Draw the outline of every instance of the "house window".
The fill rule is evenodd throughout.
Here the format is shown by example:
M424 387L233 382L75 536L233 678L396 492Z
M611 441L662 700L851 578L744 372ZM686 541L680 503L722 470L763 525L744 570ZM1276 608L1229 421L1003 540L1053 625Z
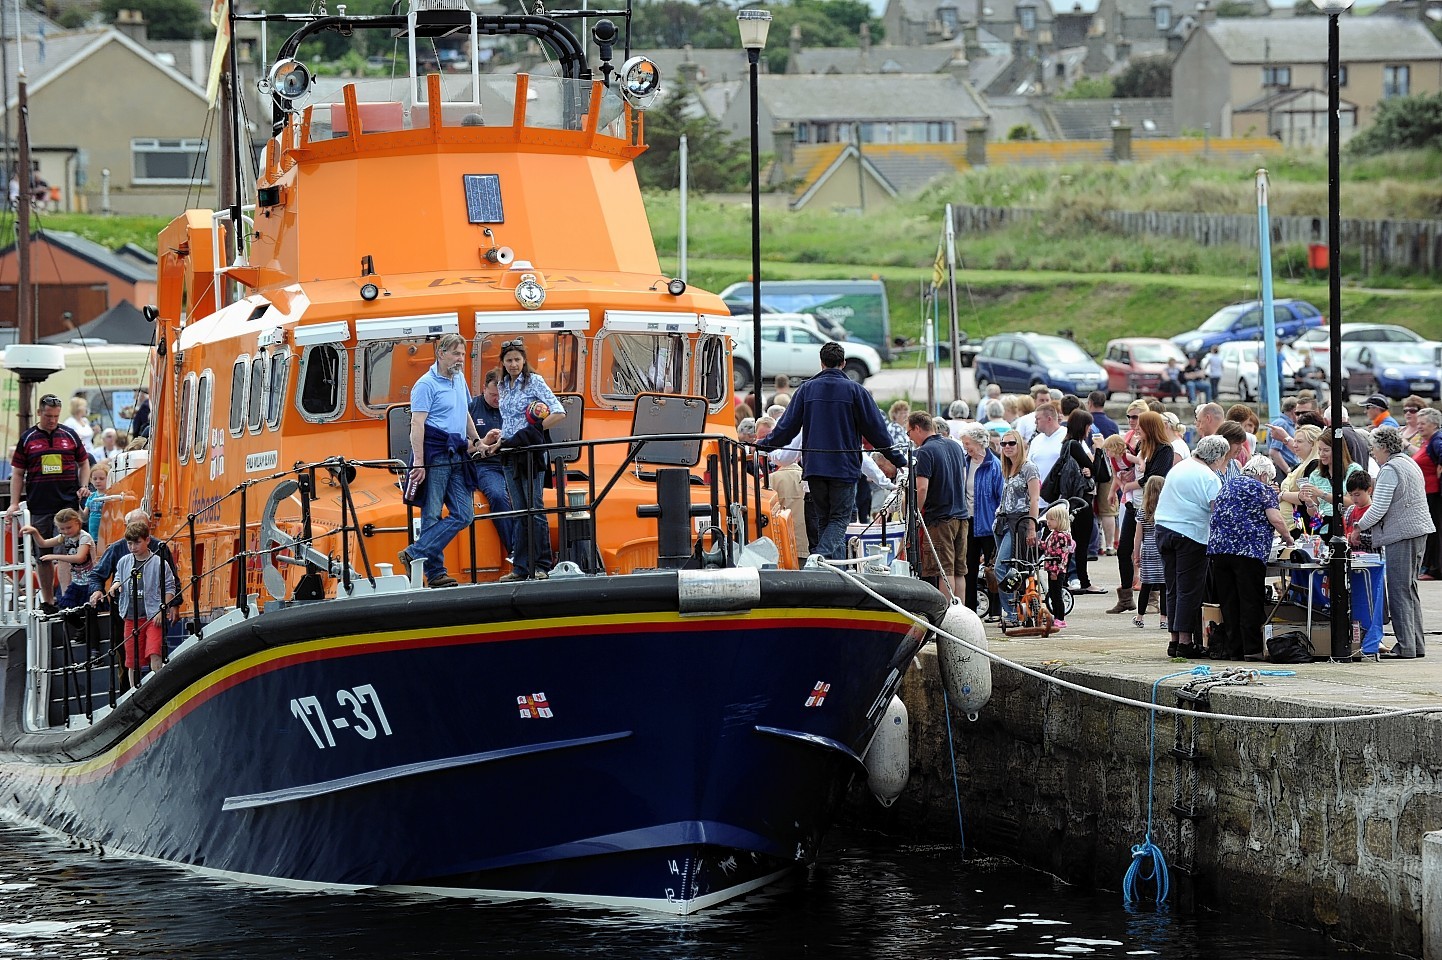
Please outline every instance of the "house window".
M1263 70L1262 87L1276 87L1289 88L1291 83L1291 68L1287 66L1265 66Z
M1410 67L1405 65L1384 67L1383 98L1401 97L1409 95L1410 87Z
M952 6L943 6L938 9L938 17L943 30L948 33L954 33L958 25L958 12L956 7Z
M1346 65L1339 65L1339 87L1346 87L1348 82L1348 69Z
M1021 26L1024 31L1031 32L1036 29L1036 9L1033 7L1018 7L1018 13Z
M209 183L205 162L206 144L205 139L185 138L172 139L152 138L136 138L131 141L133 164L132 182L136 184L190 184L198 178L201 183Z
M806 123L796 124L795 133L795 143L808 143L811 139L810 125Z
M1158 31L1165 31L1171 28L1171 8L1164 6L1159 6L1154 9L1155 26Z

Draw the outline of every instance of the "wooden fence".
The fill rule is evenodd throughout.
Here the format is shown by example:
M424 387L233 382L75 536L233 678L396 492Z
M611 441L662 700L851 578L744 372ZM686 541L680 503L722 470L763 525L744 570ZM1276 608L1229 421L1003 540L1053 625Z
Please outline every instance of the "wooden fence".
M1380 220L1342 219L1340 241L1344 253L1360 253L1362 271L1367 274L1394 272L1442 276L1442 220ZM1254 215L1231 215L1159 212L1105 211L1102 215L1123 234L1164 236L1191 241L1202 246L1235 245L1255 248L1258 244L1258 218ZM1025 208L973 206L953 206L958 234L989 232L1051 214L1047 211ZM1272 245L1328 243L1327 217L1281 216L1270 219Z

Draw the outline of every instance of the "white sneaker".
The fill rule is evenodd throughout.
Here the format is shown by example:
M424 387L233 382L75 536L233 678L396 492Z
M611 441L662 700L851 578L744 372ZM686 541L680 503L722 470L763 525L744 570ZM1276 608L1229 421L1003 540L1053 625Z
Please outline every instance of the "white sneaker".
M1078 578L1074 578L1068 581L1067 586L1067 590L1074 592L1081 590L1081 585Z

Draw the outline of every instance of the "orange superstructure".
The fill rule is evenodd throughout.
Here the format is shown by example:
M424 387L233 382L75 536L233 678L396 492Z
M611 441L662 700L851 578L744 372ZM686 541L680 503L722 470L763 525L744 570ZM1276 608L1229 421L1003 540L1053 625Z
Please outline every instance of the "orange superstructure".
M432 342L443 333L458 332L471 344L466 376L476 395L504 340L525 337L532 365L573 408L563 439L606 440L636 433L637 408L648 411L670 396L693 412L692 427L710 435L734 437L729 316L717 296L688 288L674 294L661 270L631 161L644 149L642 116L599 80L568 76L456 77L435 75L346 84L335 103L283 103L238 228L227 211L189 211L160 234L159 311L166 351L153 384L155 419L150 469L120 484L106 518L113 537L122 515L146 498L163 537L186 536L182 565L209 572L246 550L245 574L207 577L198 589L201 620L260 591L266 567L287 556L274 533L301 539L308 519L313 549L336 560L392 563L414 528L392 468L408 452L403 423L411 386L433 361ZM619 443L590 448L570 464L563 482L594 508L594 548L608 574L657 565L657 524L636 511L657 501L651 467L625 466L631 446ZM757 536L756 497L773 513L761 529L788 559L795 557L787 518L752 478L739 472L717 517ZM503 569L503 552L481 497L471 534L456 538L447 559L464 581L494 579ZM314 481L274 506L274 525L261 515L281 473L335 458L352 462L350 470L319 469ZM305 568L296 563L280 569L290 591ZM689 469L701 479L714 440ZM517 295L527 284L542 291L539 305ZM552 514L551 535L564 547L559 513ZM343 545L338 528L364 531Z

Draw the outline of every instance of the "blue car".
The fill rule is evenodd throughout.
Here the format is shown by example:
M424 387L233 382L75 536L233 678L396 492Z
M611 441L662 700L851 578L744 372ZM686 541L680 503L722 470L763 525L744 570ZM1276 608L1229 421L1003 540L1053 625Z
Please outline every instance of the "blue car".
M1209 351L1214 346L1233 341L1262 339L1263 333L1263 318L1260 300L1254 300L1230 305L1216 312L1195 330L1171 337L1171 341L1190 356ZM1273 302L1275 328L1278 339L1283 342L1290 342L1303 334L1306 330L1322 325L1325 320L1319 309L1306 301L1293 299L1278 299Z
M1432 399L1442 399L1442 372L1439 368L1439 349L1429 344L1407 343L1368 343L1357 354L1357 364L1351 368L1350 390L1364 394L1379 393L1391 399L1401 399L1411 395Z
M987 384L996 383L1006 393L1023 393L1037 383L1083 397L1094 390L1106 390L1108 377L1106 371L1072 340L1060 337L1028 333L1006 333L987 338L975 360L976 386L984 395Z

